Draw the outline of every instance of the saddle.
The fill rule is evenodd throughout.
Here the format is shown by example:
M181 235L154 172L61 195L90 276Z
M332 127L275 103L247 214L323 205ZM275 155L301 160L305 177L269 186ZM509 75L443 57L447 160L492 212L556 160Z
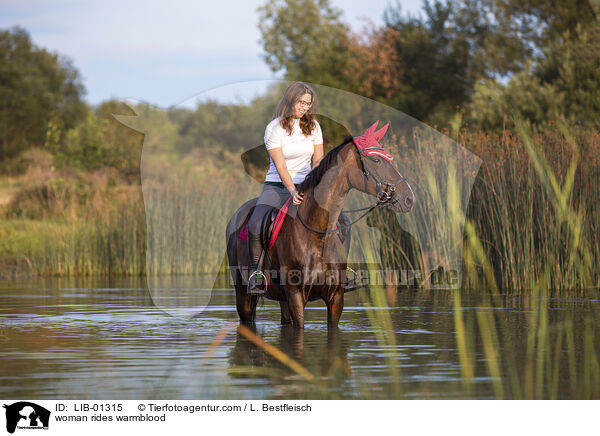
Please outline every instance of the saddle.
M261 242L264 251L259 261L259 269L262 269L263 256L266 250L272 248L280 231L287 214L292 197L291 196L281 209L274 208L267 212L262 220L261 229ZM341 212L337 225L341 242L346 248L346 252L349 252L350 234L350 220L346 214ZM351 268L347 266L347 270L351 275L344 287L344 292L349 292L363 287L357 281L357 273ZM247 243L248 237L248 223L246 223L238 234L238 238Z
M271 249L273 246L281 229L291 202L291 196L280 209L274 208L266 213L262 220L261 229L261 242L264 249ZM248 224L248 222L239 233L238 238L247 243Z
M262 220L261 229L261 242L264 249L271 249L275 243L284 221L288 214L288 210L291 203L292 198L291 196L280 209L274 208L267 212ZM338 220L337 227L340 231L339 236L343 244L349 244L350 221L346 214L342 213ZM247 243L248 233L248 223L246 223L238 235L238 238ZM348 252L349 247L346 248Z

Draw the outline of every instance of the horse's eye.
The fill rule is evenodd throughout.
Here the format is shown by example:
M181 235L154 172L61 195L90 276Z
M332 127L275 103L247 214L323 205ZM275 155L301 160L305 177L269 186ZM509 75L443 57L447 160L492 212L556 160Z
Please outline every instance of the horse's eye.
M373 157L371 158L373 162L378 163L380 162L380 159Z

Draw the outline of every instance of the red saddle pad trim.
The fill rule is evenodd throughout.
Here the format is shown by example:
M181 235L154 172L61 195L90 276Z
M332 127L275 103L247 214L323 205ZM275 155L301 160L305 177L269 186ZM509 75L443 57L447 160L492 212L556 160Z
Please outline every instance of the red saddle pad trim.
M246 223L246 224L238 234L238 238L244 242L247 242L248 238L248 223Z
M273 230L271 236L268 249L271 249L275 242L280 231L286 216L292 197L290 197L282 207L279 211L277 215L273 226Z

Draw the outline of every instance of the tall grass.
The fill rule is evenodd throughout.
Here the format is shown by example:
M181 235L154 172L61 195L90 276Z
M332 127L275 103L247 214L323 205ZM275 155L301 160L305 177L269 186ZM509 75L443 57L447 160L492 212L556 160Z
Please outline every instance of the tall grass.
M195 182L189 179L182 185L167 185L149 184L144 187L144 197L148 231L146 260L149 274L153 276L168 275L194 275L214 272L218 271L225 253L225 232L226 224L239 206L252 197L258 195L258 187L244 184L234 178L224 178L220 180L212 180L211 184Z
M493 397L515 399L600 398L600 339L593 313L579 313L572 318L558 317L552 309L552 296L592 295L588 288L600 285L599 258L600 213L598 209L600 134L557 126L556 130L540 132L520 122L515 132L506 131L500 136L460 132L460 141L484 158L483 166L466 213L458 207L446 211L456 233L458 223L464 223L462 247L463 291L478 292L483 300L473 311L464 307L461 290L453 295L455 349L461 375L461 398L478 397L478 382L488 380ZM101 196L79 208L67 206L46 220L7 217L0 225L0 251L8 266L20 273L63 276L76 275L201 274L222 263L224 231L219 230L233 211L251 195L252 187L226 175L220 180L185 179L183 184L146 185L144 208L138 193L114 203ZM389 371L384 392L391 398L403 398L406 391L398 353L399 336L387 309L390 303L381 287L363 293L362 302ZM434 205L446 196L449 205L457 205L463 188L455 176L456 168L449 164L446 188L437 190L434 174L427 177ZM322 379L295 366L290 359L253 337L260 344L297 372L302 371L316 398L329 398ZM519 309L527 313L524 325L514 325L506 314L506 293L519 299ZM369 264L377 263L376 247L360 236L354 242L364 253ZM358 380L351 383L368 398L376 396Z
M582 237L598 224L585 222L593 218L586 202L573 200L576 183L576 172L580 162L581 151L575 139L563 126L559 126L571 150L571 160L562 164L567 168L562 178L555 172L538 139L533 134L530 126L519 122L517 127L528 158L527 168L532 172L524 175L526 184L525 199L534 202L526 205L532 222L507 222L508 230L491 226L487 228L498 240L503 250L496 248L508 267L508 274L497 274L478 233L482 229L467 218L465 245L465 259L468 267L467 280L478 287L484 298L482 305L475 313L477 322L473 332L464 328L459 294L455 304L456 337L464 379L467 385L471 383L474 352L472 334L478 334L482 346L488 375L492 381L495 397L519 399L596 398L600 397L600 369L596 331L593 315L586 314L584 320L585 332L574 332L572 320L552 321L549 298L558 290L564 293L581 290L597 285L597 265L592 262L592 253L597 251L592 236ZM503 315L496 277L503 286L520 286L529 299L528 307L529 313L527 326L523 327L525 339L525 346L516 339L515 328ZM496 208L487 216L508 220L520 205L505 205L503 201L490 199L489 205ZM584 184L577 187L582 195L587 194L589 187ZM511 236L522 231L526 232L520 240ZM517 244L514 252L508 249L510 243ZM542 228L536 228L536 219L541 220ZM457 191L456 185L450 183L450 189ZM519 355L520 349L525 349L524 355ZM494 187L501 188L504 184L498 183ZM456 219L463 219L454 211ZM547 207L540 210L542 204Z
M143 213L140 203L122 206L104 216L100 215L67 219L57 217L43 221L24 219L15 219L7 220L2 223L0 232L5 236L0 244L3 254L3 270L0 275L9 276L37 275L44 276L101 276L122 275L126 276L141 275L144 271L145 233Z
M411 259L411 265L428 272L444 263L436 264L435 259L461 258L456 249L476 237L482 249L463 253L462 289L478 291L483 285L514 293L532 289L548 267L548 286L555 292L567 292L600 286L600 263L593 261L600 256L600 132L574 127L570 129L559 123L542 131L518 122L513 130L506 130L500 135L462 130L451 133L459 143L480 157L483 161L472 189L466 212L459 220L437 221L446 219L453 212L447 209L459 204L466 188L455 175L466 175L460 165L460 158L441 163L438 156L432 154L424 157L432 162L424 167L424 174L412 177L425 180L426 189L420 191L428 198L418 198L414 209L405 220L413 234L421 234L422 260L414 241L407 240L393 217L377 221L382 234L393 235L382 239L381 247L372 247L380 251L382 258L397 258L404 256ZM457 184L452 200L447 186L451 182ZM462 244L459 237L461 229L464 233ZM427 138L423 138L423 148L427 146ZM420 285L428 287L425 279ZM492 268L484 268L484 261ZM459 228L464 220L464 229Z
M126 185L109 188L93 185L85 188L83 194L76 195L75 188L62 188L70 182L52 180L26 188L27 201L18 198L19 210L11 203L0 224L0 276L45 275L57 276L170 275L194 275L213 272L220 267L225 252L224 245L225 225L234 211L259 189L255 186L250 186L236 178L221 174L221 178L200 179L192 177L160 184L145 183L143 200L140 187ZM48 204L39 206L39 192L43 192Z
M600 267L592 259L600 257L600 210L597 199L600 187L600 136L597 132L569 130L560 124L555 131L538 132L523 123L518 123L516 132L504 132L501 138L464 136L466 145L478 149L484 158L481 176L474 189L467 216L492 266L495 279L499 288L514 292L532 289L547 270L548 287L556 292L600 286ZM473 287L474 282L467 280L466 287Z

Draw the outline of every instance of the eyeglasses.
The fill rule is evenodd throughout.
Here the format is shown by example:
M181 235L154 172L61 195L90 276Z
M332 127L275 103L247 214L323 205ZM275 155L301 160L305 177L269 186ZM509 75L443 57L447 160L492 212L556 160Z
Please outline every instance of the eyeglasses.
M298 104L304 107L309 108L312 106L312 102L307 102L302 100L298 100L297 103Z

